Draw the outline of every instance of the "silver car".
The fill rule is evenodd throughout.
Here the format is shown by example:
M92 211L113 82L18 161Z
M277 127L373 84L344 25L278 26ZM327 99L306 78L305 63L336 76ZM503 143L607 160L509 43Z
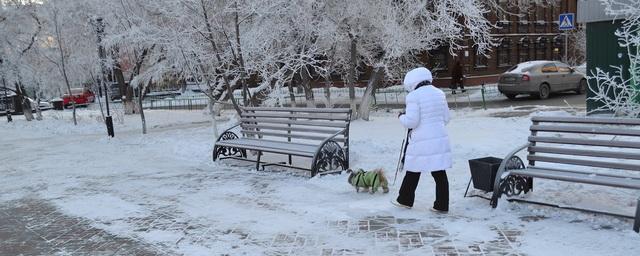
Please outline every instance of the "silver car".
M587 89L587 81L584 74L577 71L566 64L555 61L531 61L518 64L511 68L499 78L498 88L500 92L510 99L514 99L517 95L524 94L535 96L541 99L547 99L551 93L560 92L572 91L578 94L584 94Z

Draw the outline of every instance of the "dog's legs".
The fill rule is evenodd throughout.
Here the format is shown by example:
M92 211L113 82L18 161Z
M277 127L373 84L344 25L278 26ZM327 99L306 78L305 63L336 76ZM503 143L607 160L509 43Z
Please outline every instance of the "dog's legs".
M388 186L384 185L386 186L383 186L383 191L384 193L388 193L389 191L389 190Z

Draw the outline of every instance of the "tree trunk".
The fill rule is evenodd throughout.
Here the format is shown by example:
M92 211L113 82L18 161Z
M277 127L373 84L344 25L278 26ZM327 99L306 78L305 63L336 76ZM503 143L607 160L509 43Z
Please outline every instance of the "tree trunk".
M308 108L312 108L316 106L315 105L312 88L311 87L311 78L308 70L307 67L303 67L301 71L300 70L301 82L302 80L301 86L303 89L305 94L306 104Z
M371 95L374 89L377 85L382 79L384 72L384 67L377 67L371 77L368 84L361 101L359 112L360 116L363 120L369 121Z
M296 101L295 94L293 86L293 82L290 82L288 86L287 85L290 97L290 103L291 107L295 107L296 105Z
M32 109L31 104L27 96L24 91L24 87L19 83L17 84L16 85L16 91L21 103L22 107L22 111L24 116L27 121L32 121L34 118L32 113Z
M358 119L358 113L356 109L355 90L356 69L357 65L357 43L356 38L350 35L351 39L350 44L350 55L349 68L347 76L347 80L349 91L350 107L352 111L352 119Z
M58 15L57 11L54 11L54 20L53 18L55 34L57 41L58 51L60 58L60 62L58 65L62 74L65 84L67 88L68 95L69 95L72 103L73 111L73 119L74 125L77 125L76 110L76 106L75 101L72 96L71 88L70 84L66 70L66 58L64 54L63 47L63 39L62 35L60 31L60 25L57 14Z
M213 98L209 98L209 110L212 120L212 126L213 134L213 138L216 139L219 137L217 123L216 118L215 101Z
M244 106L250 106L251 102L250 101L251 96L248 87L247 81L247 77L241 44L240 38L240 34L238 8L238 4L236 0L234 3L235 12L234 10L234 20L235 38L236 42L235 43L237 55L237 60L240 66L241 71L240 76L240 80L242 87L242 94L243 98Z
M143 134L147 134L147 130L146 121L143 108L143 103L144 91L145 93L147 87L143 86L142 87L138 86L138 104L140 116L141 117L142 131ZM151 82L150 80L148 86L151 86Z
M141 110L136 108L136 104L133 103L134 94L134 90L131 84L134 78L140 74L140 71L145 60L148 55L155 46L154 44L149 48L144 48L139 56L135 53L136 62L129 78L129 84L127 87L126 99L130 99L130 105L125 104L125 114L130 113L128 114L133 114ZM142 92L146 91L146 87L142 86L144 89L140 90L138 85L138 92ZM138 94L139 99L141 96L141 94ZM137 104L140 106L142 105Z
M129 85L127 85L124 76L120 63L116 60L113 70L116 81L118 84L119 91L122 102L124 109L125 114L133 114L132 97L132 93L129 93Z
M329 71L329 75L326 76L325 81L325 89L324 87L325 92L325 96L327 100L326 108L332 108L331 95L331 87L332 85L330 72Z
M37 97L36 95L36 103L34 107L35 107L36 113L36 120L40 121L44 119L43 118L41 110L39 104L40 106L40 97Z
M207 31L208 34L206 36L203 34L204 37L208 40L211 45L212 49L215 54L216 59L219 64L223 64L224 62L221 56L216 43L213 37L214 33L210 22L208 18L208 12L206 8L204 0L200 0L200 2ZM223 75L223 79L226 85L228 95L238 115L242 114L237 102L233 96L233 89L231 84L227 76ZM227 69L229 69L229 65L227 62L226 65Z

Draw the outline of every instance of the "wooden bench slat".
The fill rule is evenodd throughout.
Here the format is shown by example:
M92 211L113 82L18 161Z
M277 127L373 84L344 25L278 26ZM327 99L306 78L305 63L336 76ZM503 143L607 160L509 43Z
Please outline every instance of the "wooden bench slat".
M541 122L564 123L589 124L601 124L624 125L640 125L640 119L628 118L607 118L577 117L564 117L540 116L531 117L533 122Z
M570 126L539 125L532 125L530 130L536 132L550 132L573 133L589 134L608 135L631 136L640 136L640 130L636 130L615 128L588 127Z
M541 178L565 181L583 183L597 185L635 189L640 189L640 181L634 179L600 176L596 176L588 174L578 174L571 172L565 172L551 171L540 169L522 169L520 170L514 170L510 171L510 174L537 178Z
M348 108L296 108L274 107L242 107L243 110L248 111L259 111L282 112L292 112L323 113L350 113L352 109Z
M275 148L271 148L258 146L241 146L232 144L226 145L226 144L222 146L242 149L249 150L253 150L263 152L280 154L296 156L305 157L313 157L314 155L313 153L298 151L292 151L284 149Z
M278 113L259 113L243 112L240 117L258 117L267 118L290 119L298 119L321 120L326 120L345 121L349 120L349 116L345 114L324 115L322 114L300 114Z
M241 126L245 129L254 129L267 130L290 131L310 132L317 133L334 134L338 132L340 131L337 129L328 129L314 128L306 127L290 126L292 127L287 126L265 125L248 124L244 124Z
M592 171L574 170L568 169L564 169L545 167L541 167L531 166L526 169L529 169L533 171L540 170L552 171L561 172L571 172L573 173L589 175L596 174L599 176L613 177L617 178L634 179L640 181L640 176L636 176L617 174L606 173L600 172L596 173Z
M591 146L614 147L617 148L631 148L640 149L640 142L620 141L602 140L588 139L566 138L549 137L539 136L531 136L527 139L531 142L549 143L556 144L580 145Z
M247 141L243 143L246 143L260 145L265 145L271 147L281 148L288 147L297 150L305 150L309 152L314 152L318 148L320 144L315 142L306 143L300 142L293 142L274 140L265 139L249 138L241 138L240 140ZM290 147L291 144L294 147Z
M260 123L281 124L302 125L306 126L329 127L341 128L345 128L350 124L347 122L341 122L319 121L304 121L284 119L279 119L257 118L241 118L240 121L244 123Z
M311 140L315 140L322 141L329 137L329 136L310 135L291 133L281 133L264 131L246 130L242 130L241 132L245 134L248 134L262 136L271 136L287 138L294 138ZM336 137L332 140L334 140L338 142L344 142L346 138L340 137Z
M316 145L301 144L288 142L273 141L261 139L237 139L233 140L218 141L216 144L218 146L233 147L260 151L264 150L275 151L274 153L290 154L295 155L313 156L318 146Z
M629 153L623 152L603 151L597 150L588 150L576 149L564 148L550 147L532 146L528 148L529 152L542 153L555 154L593 157L608 158L623 159L640 160L640 154Z
M587 160L577 159L572 159L553 157L533 155L528 155L527 158L530 161L534 161L554 163L585 166L604 168L608 168L625 170L640 171L640 165L631 164L614 162L608 162Z

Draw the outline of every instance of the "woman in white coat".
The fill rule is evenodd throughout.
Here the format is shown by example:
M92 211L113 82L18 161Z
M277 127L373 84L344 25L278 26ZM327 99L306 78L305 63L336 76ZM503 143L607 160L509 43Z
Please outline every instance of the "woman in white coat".
M428 69L421 67L409 71L404 78L405 89L409 92L406 98L406 112L399 116L400 121L406 128L411 130L405 156L404 169L406 173L397 198L394 204L408 208L413 206L417 186L422 172L431 172L436 184L436 199L432 209L438 212L448 212L449 197L448 192L448 182L445 170L452 167L452 155L446 125L449 121L449 109L444 92L432 85L432 74Z

